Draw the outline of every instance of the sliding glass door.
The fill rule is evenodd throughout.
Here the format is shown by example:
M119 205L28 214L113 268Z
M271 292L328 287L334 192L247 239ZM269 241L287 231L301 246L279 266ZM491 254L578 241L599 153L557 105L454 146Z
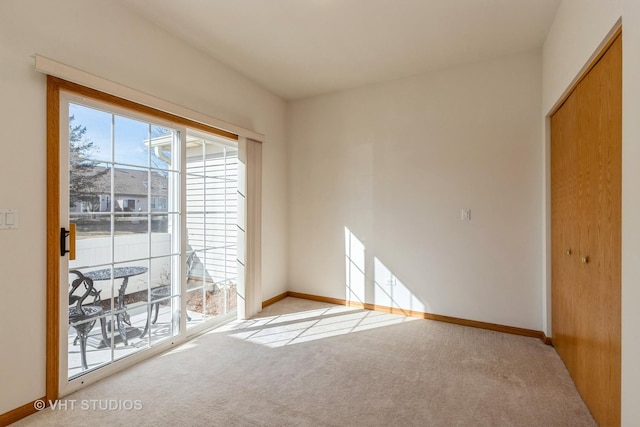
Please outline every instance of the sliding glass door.
M61 258L61 318L68 319L68 331L61 355L64 376L68 382L185 334L187 330L205 328L213 319L236 312L237 212L238 152L236 143L216 136L98 102L67 94L61 98L60 178L61 251L71 251Z

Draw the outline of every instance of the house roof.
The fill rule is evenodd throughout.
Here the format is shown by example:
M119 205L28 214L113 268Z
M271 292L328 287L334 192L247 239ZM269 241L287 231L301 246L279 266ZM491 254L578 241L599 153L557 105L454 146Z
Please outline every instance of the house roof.
M114 168L114 195L125 195L145 197L149 195L148 183L151 176L151 192L153 196L166 197L168 193L168 180L166 176L157 171L151 171L151 174L146 170L136 169ZM93 181L93 188L86 192L102 194L111 194L111 173L101 173L108 169L104 167L92 167L90 173L97 176Z

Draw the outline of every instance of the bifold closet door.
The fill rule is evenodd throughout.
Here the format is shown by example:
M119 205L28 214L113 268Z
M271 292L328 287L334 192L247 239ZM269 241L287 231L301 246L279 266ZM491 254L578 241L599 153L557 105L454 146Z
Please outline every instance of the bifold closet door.
M600 425L620 425L621 365L620 341L621 329L621 175L622 41L619 37L578 85L565 103L551 118L552 224L552 322L554 345L565 363L587 405Z

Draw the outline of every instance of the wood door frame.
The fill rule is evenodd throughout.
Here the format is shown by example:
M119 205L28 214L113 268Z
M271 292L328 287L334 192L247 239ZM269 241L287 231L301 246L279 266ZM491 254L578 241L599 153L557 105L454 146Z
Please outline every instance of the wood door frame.
M546 117L550 118L557 110L561 108L564 103L573 92L579 84L589 73L601 59L618 37L622 35L622 25L621 21L618 21L591 58L578 74L548 113Z
M60 279L59 254L60 222L59 214L60 208L60 154L60 91L66 91L135 112L156 117L188 127L210 133L228 139L238 141L238 135L198 122L77 84L48 75L47 80L47 123L46 127L47 137L47 197L46 270L46 386L45 403L59 399L60 326Z

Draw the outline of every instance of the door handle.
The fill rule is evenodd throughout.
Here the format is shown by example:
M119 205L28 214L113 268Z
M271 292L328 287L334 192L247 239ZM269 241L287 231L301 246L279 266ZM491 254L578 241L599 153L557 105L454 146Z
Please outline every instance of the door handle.
M64 227L60 229L60 256L64 256L69 252L69 260L75 260L76 256L76 224L73 223L69 225L69 230L66 230ZM66 238L69 237L69 249L66 249Z
M582 257L582 263L586 264L590 262L588 261L590 261L589 256L586 256Z
M571 255L572 253L572 252L571 248L570 248L566 250L566 255Z

